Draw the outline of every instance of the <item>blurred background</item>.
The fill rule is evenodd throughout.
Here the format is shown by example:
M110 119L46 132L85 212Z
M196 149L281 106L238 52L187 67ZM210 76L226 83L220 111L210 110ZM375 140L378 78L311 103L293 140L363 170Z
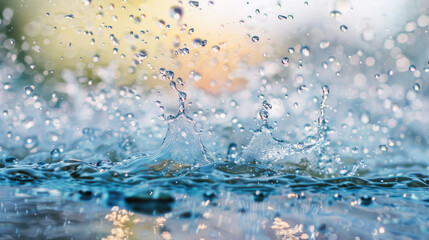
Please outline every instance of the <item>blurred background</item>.
M320 86L326 84L330 86L330 123L333 130L332 137L339 146L346 142L359 148L359 158L371 158L370 154L383 152L379 147L411 136L411 144L423 144L429 131L421 126L429 122L425 82L428 76L428 2L423 0L362 1L344 0L310 1L201 1L143 0L113 1L91 0L50 0L28 1L3 0L0 4L1 18L0 28L1 58L0 78L4 92L0 98L7 113L3 119L5 132L16 132L12 146L22 143L22 139L35 138L49 144L44 149L71 144L63 138L69 135L72 139L83 136L80 129L86 127L118 130L122 135L137 134L131 140L136 147L125 151L124 156L136 150L156 146L164 135L162 121L165 114L176 113L178 104L177 94L169 89L170 80L175 79L180 89L188 93L189 97L186 107L204 130L213 134L203 135L213 155L224 156L231 141L246 145L255 126L262 99L271 103L269 122L275 126L277 137L284 140L294 141L315 133L319 111ZM146 140L144 147L136 139L143 136L156 140ZM46 124L46 118L59 120L52 125ZM394 144L398 151L409 151ZM346 154L355 155L350 149L345 150ZM46 136L47 131L57 137ZM44 109L34 113L34 109Z
M427 202L429 138L429 0L239 0L0 0L0 212L0 238L41 238L136 239L153 238L208 239L224 237L228 239L335 239L361 238L425 238L428 234ZM160 161L181 160L168 158L168 151L188 154L193 151L209 155L217 164L193 169L157 166L148 170L140 161L135 168L120 170L125 159L132 154L154 150L161 149ZM178 114L179 94L187 114L194 120L185 122L188 132L175 131L184 121L174 122L166 116ZM250 157L263 155L260 166L234 165L235 158L247 148ZM279 162L270 155L279 156L276 146L292 147L303 155L283 155ZM176 149L158 148L166 136ZM180 145L185 137L191 135L197 144ZM322 128L324 138L311 149L306 145L319 139ZM265 122L269 133L260 131ZM321 128L321 119L327 124Z
M163 0L159 1L141 0L115 1L87 0L28 1L2 0L0 6L3 17L3 41L7 39L14 42L13 60L22 63L20 73L33 75L35 83L47 82L52 83L64 81L63 73L70 70L79 80L79 84L86 85L100 81L110 82L116 85L124 85L136 82L150 86L167 84L159 76L159 69L164 68L172 71L186 81L192 79L194 85L215 94L225 90L235 90L245 87L250 78L247 68L258 67L269 61L279 61L288 54L289 47L303 46L325 40L341 41L350 46L364 45L370 48L378 38L396 34L411 17L426 12L429 3L423 0L365 1L341 0L313 1L285 1L277 0L263 1L181 1ZM342 35L326 34L331 31L337 32L342 25L347 26L349 33ZM280 72L282 65L270 68L272 72Z

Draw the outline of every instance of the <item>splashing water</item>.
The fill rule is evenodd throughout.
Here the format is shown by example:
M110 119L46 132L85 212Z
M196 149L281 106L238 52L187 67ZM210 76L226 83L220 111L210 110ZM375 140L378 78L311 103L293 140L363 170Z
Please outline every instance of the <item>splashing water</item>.
M170 83L171 88L177 91L179 96L179 113L175 116L170 115L167 119L168 127L166 135L160 147L153 151L149 152L132 155L124 160L121 167L127 171L139 170L144 166L159 164L160 170L162 169L170 163L178 164L179 169L185 167L197 167L212 162L211 157L206 152L205 147L201 141L200 134L195 128L195 124L191 118L185 114L185 107L186 93L179 90L172 79Z
M311 2L285 4L279 1L272 3L215 1L203 2L130 1L103 3L87 0L73 2L57 1L55 7L39 2L41 10L32 2L5 1L0 6L0 238L129 239L153 238L158 239L396 239L400 238L427 239L429 234L427 138L428 110L427 82L429 74L427 37L429 24L425 3L413 4L402 1L365 3Z

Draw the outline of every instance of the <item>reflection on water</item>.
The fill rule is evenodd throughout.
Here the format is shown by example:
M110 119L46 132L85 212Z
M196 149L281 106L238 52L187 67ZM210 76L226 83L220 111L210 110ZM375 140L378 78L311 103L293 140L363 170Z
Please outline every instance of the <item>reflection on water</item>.
M428 235L429 213L427 209L427 192L403 188L405 193L400 195L397 190L386 188L378 191L372 188L349 190L345 189L329 190L313 193L309 191L297 191L286 188L280 192L272 193L261 202L255 194L239 194L224 190L219 190L210 193L172 194L175 204L171 211L158 215L144 214L128 210L118 206L106 207L101 204L107 197L106 193L100 194L94 199L71 201L72 194L76 197L82 193L70 194L67 201L59 192L40 188L17 187L19 188L2 187L2 195L0 199L0 226L3 239L29 238L44 239L169 239L299 239L343 239L351 236L362 239L379 238L420 238L425 239Z
M340 0L291 2L279 1L266 2L194 1L127 1L107 3L98 0L41 2L7 0L0 3L0 239L354 239L429 239L429 180L428 147L429 99L428 95L429 67L428 59L429 7L425 1L344 1Z
M133 213L128 211L124 209L121 210L120 211L118 207L113 207L110 213L105 216L105 219L113 223L113 227L110 235L103 239L109 240L120 239L127 239L133 234L128 225L129 225L130 219L133 215ZM132 221L137 223L140 219L136 219Z
M278 239L285 239L300 240L309 239L309 235L305 233L302 233L303 224L302 226L302 224L298 226L292 227L289 224L278 217L275 217L271 227L275 232L276 235Z

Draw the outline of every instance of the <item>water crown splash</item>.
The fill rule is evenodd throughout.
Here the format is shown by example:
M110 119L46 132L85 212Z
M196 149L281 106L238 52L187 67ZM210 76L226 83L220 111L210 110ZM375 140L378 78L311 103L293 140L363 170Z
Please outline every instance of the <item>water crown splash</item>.
M160 147L152 151L132 155L126 158L121 164L119 168L129 171L138 170L143 166L150 167L155 167L159 169L163 169L167 167L177 170L184 168L198 167L212 162L212 158L208 154L202 142L200 135L201 133L195 129L195 124L192 118L186 115L184 103L185 103L187 96L185 92L179 90L172 76L167 77L170 79L170 85L173 90L177 91L179 98L179 113L175 116L171 115L167 117L166 122L168 125L167 133ZM177 81L183 87L184 83L180 77Z
M303 141L295 143L291 143L287 141L276 139L273 135L273 128L268 123L268 119L269 115L268 111L271 107L267 100L264 100L259 115L261 119L261 126L258 130L254 131L254 134L249 143L244 149L241 155L237 157L235 163L244 163L260 165L272 167L276 165L282 166L288 163L296 164L309 162L309 167L317 171L323 175L328 171L326 169L332 161L325 148L329 145L329 140L327 134L329 128L327 124L328 122L326 115L327 100L329 93L329 87L325 84L322 88L322 99L320 105L320 111L317 123L317 132L315 136L309 136Z

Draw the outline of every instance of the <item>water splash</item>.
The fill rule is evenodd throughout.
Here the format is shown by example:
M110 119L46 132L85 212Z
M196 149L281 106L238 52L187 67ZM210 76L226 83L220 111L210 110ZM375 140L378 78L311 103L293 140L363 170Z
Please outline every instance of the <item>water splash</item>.
M261 127L254 132L248 145L244 147L242 152L238 157L232 158L235 163L244 164L250 164L258 166L263 166L282 171L286 170L289 166L299 166L299 169L305 171L309 174L321 177L329 177L345 175L354 175L359 168L363 166L363 161L358 161L351 166L343 163L340 159L336 159L337 155L327 150L330 148L330 140L328 136L329 129L328 122L326 115L327 101L329 93L329 86L323 85L320 92L322 92L320 105L319 116L317 120L317 130L316 134L307 136L303 141L299 141L292 143L288 141L276 139L273 135L274 130L268 123L269 111L267 110L271 109L271 104L264 100L259 114L261 121Z
M179 90L174 80L170 80L170 85L173 90L177 91L179 98L179 113L175 116L170 115L165 122L168 124L167 132L160 147L152 151L142 153L134 154L121 162L120 166L119 166L114 169L121 169L127 171L139 171L144 167L157 166L158 170L166 170L167 165L169 170L179 170L183 168L190 168L197 167L213 162L212 158L207 153L200 136L201 132L197 132L193 119L186 115L185 110L185 103L187 96L185 92ZM181 78L178 78L178 83L183 86L184 84ZM174 74L170 74L169 78L173 78Z
M129 171L136 171L145 167L153 166L159 164L160 170L172 163L177 164L175 167L179 169L196 167L213 162L207 153L200 137L200 133L195 130L194 121L183 112L179 112L179 114L175 116L171 116L167 119L168 129L165 137L160 147L155 150L143 153L135 154L127 158L115 169L119 169Z

